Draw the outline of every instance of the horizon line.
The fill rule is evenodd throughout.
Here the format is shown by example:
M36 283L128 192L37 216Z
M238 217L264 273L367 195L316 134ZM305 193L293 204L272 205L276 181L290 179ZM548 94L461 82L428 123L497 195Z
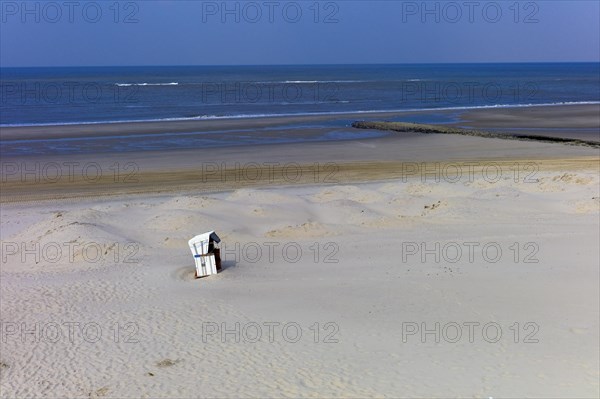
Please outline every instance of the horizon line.
M479 65L502 64L572 64L576 63L581 64L600 64L600 60L594 61L511 61L489 62L418 62L396 63L319 63L313 64L309 63L303 64L148 64L126 65L55 65L19 66L0 66L1 69L16 68L20 68L24 69L31 68L127 68L150 67L275 67L298 66L378 66L401 65Z

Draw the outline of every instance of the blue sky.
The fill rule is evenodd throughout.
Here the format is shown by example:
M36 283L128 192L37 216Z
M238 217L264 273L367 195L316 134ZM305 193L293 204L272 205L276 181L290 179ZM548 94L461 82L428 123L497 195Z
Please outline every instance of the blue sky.
M122 1L115 7L115 1L77 1L78 5L67 6L65 1L1 1L0 6L0 66L209 65L385 63L491 62L600 61L600 1L427 1L269 1Z

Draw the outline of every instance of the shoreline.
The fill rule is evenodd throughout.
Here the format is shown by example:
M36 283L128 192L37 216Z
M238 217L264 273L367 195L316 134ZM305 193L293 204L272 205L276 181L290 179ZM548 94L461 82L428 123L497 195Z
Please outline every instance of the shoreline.
M429 126L438 133L462 131L465 124L481 129L523 127L519 135L528 129L540 129L526 134L533 140L510 140L495 131L485 137L475 135L431 134L420 132L409 123L391 121L384 126L403 126L403 134L367 128L380 126L375 122L360 122L368 129L349 127L349 131L376 133L375 137L369 137L323 141L313 140L314 136L334 128L329 127L301 128L289 129L295 123L306 123L310 117L215 121L194 121L167 123L111 124L109 133L132 137L157 135L166 129L171 132L180 131L237 128L243 127L258 138L252 145L233 145L205 148L138 150L118 152L106 151L92 140L84 143L92 152L21 156L3 155L1 173L3 189L0 198L1 203L43 200L55 201L93 196L105 197L175 193L184 191L219 192L248 187L272 187L289 183L293 185L351 183L385 180L404 177L398 171L415 164L430 168L464 162L522 165L533 162L540 167L558 170L562 167L572 167L578 162L590 169L596 167L600 156L593 139L590 146L567 145L559 142L545 142L536 138L551 127L568 127L569 123L579 128L593 129L600 124L600 105L574 106L533 107L525 109L490 109L473 111L455 116L457 122ZM27 136L44 134L67 139L73 135L96 137L107 133L101 124L63 128L4 131L5 136L24 131ZM298 142L279 143L267 141L279 135L293 136ZM336 115L309 119L314 122L335 121ZM234 133L221 132L223 142L236 140ZM339 179L327 181L325 174L334 170ZM296 181L285 177L292 172L300 176ZM401 118L408 119L418 113L405 113ZM236 179L226 178L237 173ZM382 117L374 114L373 119Z
M561 160L577 160L591 169L596 169L600 155L596 146L576 146L553 142L510 140L500 137L493 138L447 134L424 134L410 131L400 134L369 129L365 132L380 133L378 137L343 139L336 139L328 141L307 140L315 134L336 129L325 126L311 130L303 129L289 129L290 124L304 121L277 118L276 120L252 120L253 126L264 128L266 122L274 130L267 134L292 136L305 141L286 143L260 143L259 139L255 144L166 150L138 150L118 152L107 152L92 140L84 142L90 153L55 153L46 155L12 156L3 155L1 173L3 187L0 197L2 203L25 201L48 200L56 201L93 196L110 197L117 195L146 195L187 191L218 192L248 187L268 187L283 186L291 182L283 174L298 173L302 176L291 185L322 184L334 167L341 182L354 183L394 179L403 176L397 172L407 165L418 164L428 167L456 162L490 163L494 162L518 164L533 162L558 170L562 167ZM578 127L600 125L600 106L580 106L532 108L526 111L488 110L460 117L480 129L486 129L498 119L510 117L501 127L520 125L541 127L536 134L543 134L544 126L564 126L575 118L579 120ZM207 123L149 124L155 132L170 129L213 129L215 124L243 124L244 121L214 121ZM125 128L124 135L158 134L144 131L146 124L121 126L113 125L111 129ZM94 126L90 134L96 137L106 133L101 126ZM72 125L70 133L54 130L47 134L73 134L78 131ZM452 124L436 125L436 129L456 130ZM244 175L233 182L230 177L236 170ZM246 134L265 138L265 134L251 131ZM225 142L233 136L219 132ZM527 117L532 113L537 116L531 122ZM363 131L349 126L348 131ZM221 176L221 181L211 181L216 176ZM318 180L314 179L315 170L318 170Z
M413 115L434 114L457 115L472 127L507 127L509 123L513 127L536 128L560 125L566 114L572 116L567 122L562 124L563 128L600 128L600 118L598 114L600 104L560 104L556 105L511 106L468 109L461 108L453 109L446 108L397 111L352 112L335 114L294 115L262 117L222 119L124 122L30 126L0 127L0 140L23 140L94 137L111 135L128 136L167 133L207 132L214 130L254 129L278 127L311 122L352 121L361 119L372 120L380 118L404 118ZM536 115L537 119L531 119L531 114ZM512 116L509 122L506 115Z

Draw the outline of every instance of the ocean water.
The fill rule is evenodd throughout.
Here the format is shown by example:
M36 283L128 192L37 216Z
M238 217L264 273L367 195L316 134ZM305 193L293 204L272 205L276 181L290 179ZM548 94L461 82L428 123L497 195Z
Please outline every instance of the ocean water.
M364 120L377 111L433 110L427 113L409 116L411 122L430 123L451 122L461 110L485 107L527 106L543 104L580 104L600 102L600 64L493 64L338 66L200 67L41 68L0 70L0 127L19 126L109 123L131 121L210 120L307 115L335 115L327 120L317 118L287 119L275 126L252 126L200 128L196 131L127 135L109 134L63 138L59 137L1 140L0 155L7 156L118 153L264 144L349 140L383 136L389 133L349 128L355 117L343 113L360 113ZM435 112L454 108L455 112ZM402 120L401 115L389 119Z
M30 68L26 69L4 68L0 70L0 126L71 124L128 121L207 119L292 115L332 114L348 112L369 112L393 110L467 108L572 103L595 103L600 101L600 63L548 63L544 64L481 64L330 66L150 67L81 68Z

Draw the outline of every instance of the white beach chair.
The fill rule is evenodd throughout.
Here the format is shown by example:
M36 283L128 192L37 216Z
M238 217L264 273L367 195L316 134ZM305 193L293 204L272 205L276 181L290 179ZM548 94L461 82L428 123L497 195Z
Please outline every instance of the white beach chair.
M196 278L208 276L216 274L220 265L220 255L217 248L216 252L214 246L220 242L220 239L214 231L211 231L197 236L193 238L188 242L194 258L196 270ZM215 251L217 255L215 259Z

